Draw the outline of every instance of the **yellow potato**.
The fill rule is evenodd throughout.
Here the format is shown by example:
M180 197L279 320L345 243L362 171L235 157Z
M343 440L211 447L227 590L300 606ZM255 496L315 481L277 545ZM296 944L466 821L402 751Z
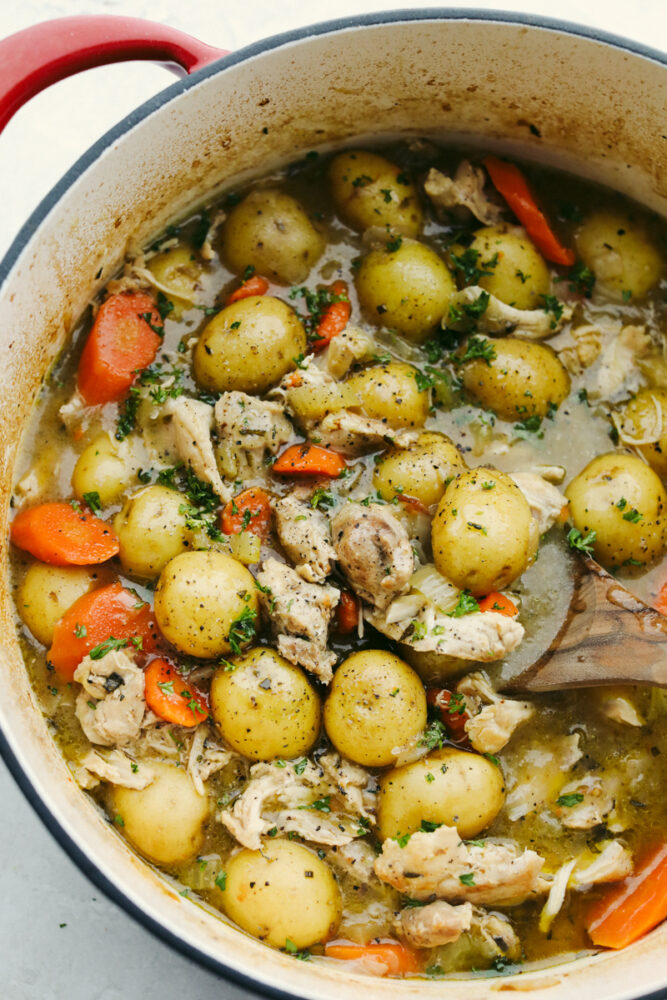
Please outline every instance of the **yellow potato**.
M195 347L193 358L194 376L199 385L207 389L220 392L237 390L253 394L261 394L277 383L283 376L296 367L295 358L305 353L307 340L303 326L293 309L275 297L263 295L245 298L226 307L206 325Z
M572 480L566 490L572 522L584 537L593 531L597 534L592 548L595 558L607 567L646 565L654 562L662 556L665 548L665 512L667 508L667 497L664 487L655 472L636 456L614 452L596 457Z
M506 475L496 470L479 468L461 474L448 486L439 504L432 526L432 541L434 561L438 571L458 587L478 596L503 589L524 572L534 554L534 537L531 527L530 507L518 486Z
M287 193L274 189L257 189L250 192L230 213L224 225L222 250L225 262L230 269L240 274L249 266L253 266L258 273L279 284L297 284L304 281L324 250L325 242L299 202Z
M591 214L584 222L575 237L578 251L584 263L595 273L598 284L617 299L625 297L631 300L639 300L659 282L663 269L661 256L644 225L622 212L610 210L601 210Z
M360 304L370 322L375 325L393 329L413 342L420 343L426 339L447 313L451 296L456 290L454 280L443 260L431 249L423 244L398 238L388 244L386 248L371 251L362 261L356 276L356 286Z
M271 760L277 757L288 759L306 754L311 750L319 735L321 716L319 697L303 670L289 662L272 649L259 647L250 650L240 659L235 659L233 672L227 667L219 667L211 682L210 697L212 714L223 738L230 747L252 760Z
M203 270L201 262L197 260L193 249L187 245L180 245L164 251L149 260L147 267L159 283L163 292L174 305L178 314L182 308L189 308L195 301L202 286L201 282ZM177 319L177 315L171 314Z
M663 480L667 480L667 390L652 388L640 390L637 395L622 407L620 414L622 437L622 442L635 448L642 454L651 467Z
M502 301L519 309L538 309L543 307L543 296L550 294L550 278L546 263L524 231L511 230L502 226L489 226L476 231L470 250L479 254L475 266L481 271L491 271L471 283L477 284Z
M385 501L391 502L397 494L406 494L419 500L427 507L437 503L443 494L447 482L467 468L465 461L452 441L440 432L423 432L411 448L390 450L376 467L373 476L373 485Z
M227 915L246 931L275 948L283 948L290 943L301 951L334 936L341 919L342 902L339 890L330 868L305 846L285 840L265 841L261 851L241 850L228 861L226 887L219 897Z
M117 443L113 442L106 433L103 433L84 449L77 461L72 474L72 487L77 498L83 503L85 493L98 493L102 507L112 503L122 494L128 483L129 471L126 461L120 455Z
M55 625L76 600L99 585L100 573L97 569L85 567L64 567L35 562L29 568L19 588L16 601L17 610L22 620L39 642L48 647L52 644Z
M389 428L412 427L422 427L427 418L430 405L430 396L428 390L420 390L417 378L417 369L407 363L391 361L385 364L369 366L349 376L345 383L356 395L365 413L369 417L385 421Z
M338 215L352 228L362 231L374 226L386 227L411 237L416 236L422 225L422 213L416 189L404 172L384 157L377 154L358 150L351 150L338 154L331 162L328 170L332 196Z
M114 785L111 792L111 807L116 825L143 856L158 864L169 865L180 863L197 854L202 845L204 837L204 826L209 810L207 797L198 795L188 774L181 768L151 759L139 764L139 769L151 767L156 779L142 791Z
M177 491L161 485L150 485L127 498L122 509L114 518L113 526L119 538L120 548L119 556L124 569L132 576L147 579L157 576L168 562L187 548L188 536L184 515L179 511L183 504L183 496Z
M211 658L229 654L235 646L245 646L254 636L258 610L257 592L252 575L243 565L225 553L210 551L197 551L179 554L167 564L160 575L155 592L155 615L162 634L180 651L199 658Z
M337 668L324 709L324 723L329 738L339 752L349 759L365 766L380 767L392 764L400 752L426 725L426 699L423 685L415 672L397 656L387 651L365 650L351 655Z
M460 366L460 373L466 393L482 406L492 410L503 419L510 421L521 421L534 416L544 417L567 397L570 389L569 375L552 348L547 345L513 337L488 339L490 359L478 358L466 361ZM466 348L465 344L460 353L462 357Z
M491 824L503 806L505 789L503 776L499 767L481 755L447 747L436 751L411 764L388 771L381 776L378 803L378 835L380 840L412 834L420 829L422 822L433 824L455 825L462 839L474 837Z

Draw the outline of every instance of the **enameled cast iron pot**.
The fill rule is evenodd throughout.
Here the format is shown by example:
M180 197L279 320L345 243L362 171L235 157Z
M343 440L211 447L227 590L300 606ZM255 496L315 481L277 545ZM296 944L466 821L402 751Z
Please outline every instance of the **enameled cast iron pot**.
M429 11L375 15L330 23L276 37L230 56L165 27L125 18L70 18L31 28L0 43L0 129L26 98L62 76L105 62L142 57L178 65L192 73L131 114L87 152L29 218L0 267L0 501L1 535L5 538L14 464L24 424L42 379L87 303L118 268L129 240L147 242L175 216L198 203L226 179L264 170L324 144L387 134L437 134L453 142L471 143L561 167L615 188L667 215L667 59L635 44L564 24L493 12ZM452 983L374 979L317 963L300 963L249 938L203 908L183 899L159 874L134 855L75 784L49 734L30 687L16 639L7 579L7 556L3 546L0 586L0 749L15 778L54 836L99 887L164 939L216 970L269 993L325 1000L437 998L487 1000L509 990L530 990L533 1000L614 1000L661 995L667 984L667 924L621 953L607 953L513 977Z

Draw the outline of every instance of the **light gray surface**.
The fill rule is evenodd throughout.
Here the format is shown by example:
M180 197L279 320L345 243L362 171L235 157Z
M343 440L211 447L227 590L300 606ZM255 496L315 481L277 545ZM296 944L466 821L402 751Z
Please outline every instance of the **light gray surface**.
M0 921L0 997L4 1000L171 1000L185 996L205 1000L246 1000L253 995L198 967L147 933L116 906L105 899L78 871L44 829L0 761L0 798L4 819L0 827L0 850L4 859ZM1 201L0 254L4 253L23 221L74 160L99 136L134 107L170 83L173 77L164 69L143 63L95 70L59 84L22 109L0 137L0 179ZM47 18L83 13L122 14L165 22L223 48L234 49L268 35L329 18L396 7L409 8L446 6L442 4L369 0L332 2L321 0L265 0L236 4L202 0L190 6L174 0L24 0L20 3L3 0L0 4L0 38ZM540 0L510 3L452 3L458 8L510 9L577 21L654 46L664 45L666 21L664 0L644 0L631 6L624 0Z

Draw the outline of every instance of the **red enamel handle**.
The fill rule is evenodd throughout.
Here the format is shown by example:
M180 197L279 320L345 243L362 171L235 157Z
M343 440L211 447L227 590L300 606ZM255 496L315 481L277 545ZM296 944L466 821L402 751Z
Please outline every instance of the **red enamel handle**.
M0 132L20 107L32 97L53 83L87 69L111 63L132 60L149 60L164 64L179 74L190 73L228 54L225 50L214 48L184 33L164 25L137 18L114 16L73 16L48 21L30 27L0 41Z

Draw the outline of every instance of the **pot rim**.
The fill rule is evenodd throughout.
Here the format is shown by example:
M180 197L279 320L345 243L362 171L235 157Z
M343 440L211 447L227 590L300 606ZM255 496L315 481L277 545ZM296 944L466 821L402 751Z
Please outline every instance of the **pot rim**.
M405 22L430 21L464 21L507 24L556 32L601 43L667 66L667 53L619 35L558 18L494 9L436 7L420 9L396 9L331 19L269 36L226 55L165 88L133 110L99 138L72 165L39 203L19 230L0 263L0 295L11 276L12 270L40 225L65 193L116 140L185 92L209 78L262 54L292 43L350 29ZM145 911L104 874L56 818L28 776L4 731L0 727L0 755L19 788L47 830L83 874L116 905L156 937L188 958L235 983L256 993L284 1000L295 1000L295 996L241 972L187 942ZM666 1000L667 990L661 989L636 996L636 1000Z

